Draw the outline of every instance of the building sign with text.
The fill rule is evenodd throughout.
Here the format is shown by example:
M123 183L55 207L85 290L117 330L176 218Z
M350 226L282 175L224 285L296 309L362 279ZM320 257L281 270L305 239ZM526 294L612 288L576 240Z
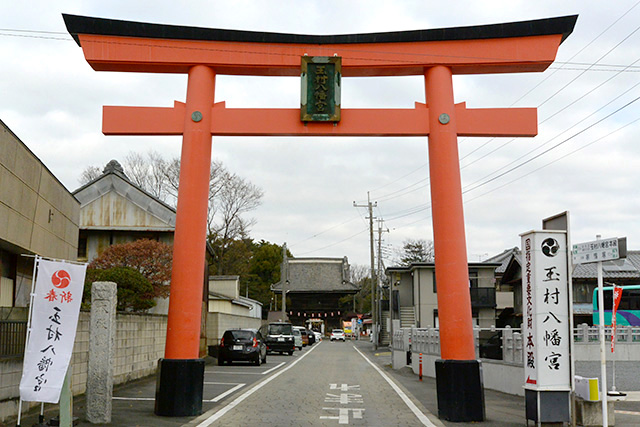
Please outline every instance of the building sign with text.
M340 112L341 64L341 57L317 57L303 56L301 66L301 120L305 122L317 121L332 122L339 122L341 116Z
M570 390L570 348L568 268L566 233L562 231L534 231L521 235L522 245L523 342L525 388L532 390Z

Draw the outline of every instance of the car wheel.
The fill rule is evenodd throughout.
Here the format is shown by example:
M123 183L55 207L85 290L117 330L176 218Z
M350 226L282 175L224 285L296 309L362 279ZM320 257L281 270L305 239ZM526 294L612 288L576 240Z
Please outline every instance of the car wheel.
M289 351L288 354L290 356L292 356L294 353L293 349L292 351Z

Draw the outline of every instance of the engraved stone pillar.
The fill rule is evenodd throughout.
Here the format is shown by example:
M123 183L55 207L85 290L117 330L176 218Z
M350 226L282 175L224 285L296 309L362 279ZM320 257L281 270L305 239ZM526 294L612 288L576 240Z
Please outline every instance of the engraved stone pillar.
M114 356L115 349L117 286L114 282L93 282L92 287L89 352L87 387L87 420L93 423L111 423Z

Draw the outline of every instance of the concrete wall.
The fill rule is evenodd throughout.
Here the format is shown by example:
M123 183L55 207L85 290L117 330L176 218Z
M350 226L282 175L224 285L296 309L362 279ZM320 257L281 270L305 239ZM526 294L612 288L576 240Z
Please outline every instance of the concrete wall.
M237 299L239 296L239 276L210 276L208 282L208 287L209 291L226 296L230 298Z
M225 313L207 313L206 331L207 341L206 346L214 346L219 344L220 339L225 331L228 329L237 328L252 328L257 329L261 326L262 322L260 318L236 316Z
M249 316L250 312L249 308L245 306L241 305L235 304L228 300L208 300L208 313L219 313L230 314L236 316L243 316L252 317L254 316Z
M79 203L40 161L4 124L0 121L0 240L26 251L48 257L74 260L77 254L79 213Z
M420 327L435 327L434 320L434 310L437 309L437 293L433 293L434 285L434 269L418 269L413 271L414 279L414 301L416 301L416 318Z
M167 316L128 314L118 313L116 320L116 349L114 369L114 384L118 384L153 374L156 370L157 362L164 354L167 320ZM0 360L0 422L4 422L7 418L17 416L17 409L19 394L19 384L22 373L22 358ZM72 375L71 387L74 395L85 393L88 370L89 330L89 320L90 316L88 312L81 312L71 361ZM23 409L36 405L37 403L23 402Z

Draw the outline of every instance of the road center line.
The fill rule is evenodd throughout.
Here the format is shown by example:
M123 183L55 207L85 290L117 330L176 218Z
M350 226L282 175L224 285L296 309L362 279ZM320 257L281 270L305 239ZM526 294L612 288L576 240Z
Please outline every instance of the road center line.
M395 383L392 379L385 374L379 367L372 362L357 348L353 346L354 349L376 370L389 384L414 414L422 423L423 425L431 427L436 427L428 418L411 400Z
M220 418L255 392L282 374L290 369L312 352L318 346L316 345L295 361L288 366L272 375L266 378L261 382L253 387L219 410L197 426L198 427L207 427Z

